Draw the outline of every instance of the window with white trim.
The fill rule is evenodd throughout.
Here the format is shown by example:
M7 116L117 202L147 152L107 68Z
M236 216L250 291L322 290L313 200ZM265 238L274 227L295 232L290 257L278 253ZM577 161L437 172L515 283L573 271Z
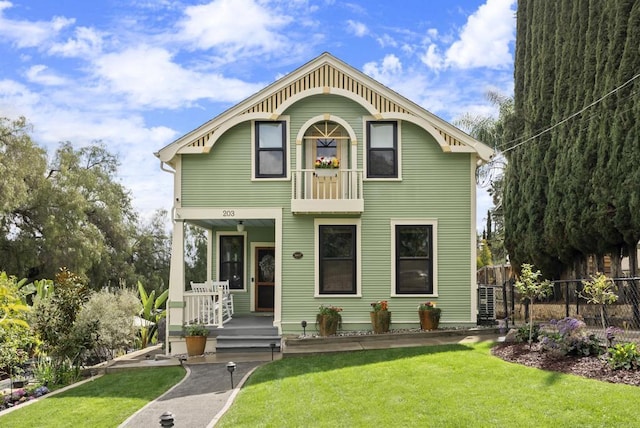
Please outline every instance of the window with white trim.
M357 226L353 224L319 224L318 229L318 294L339 294L356 295L358 290L357 283L358 274L357 249Z
M434 226L430 224L395 224L394 230L395 242L394 250L395 256L394 264L395 268L395 294L401 295L405 294L414 295L434 295Z
M367 178L398 178L398 124L394 121L369 121L367 124Z
M286 166L287 162L286 155L286 121L257 121L255 124L255 178L279 178L286 177Z

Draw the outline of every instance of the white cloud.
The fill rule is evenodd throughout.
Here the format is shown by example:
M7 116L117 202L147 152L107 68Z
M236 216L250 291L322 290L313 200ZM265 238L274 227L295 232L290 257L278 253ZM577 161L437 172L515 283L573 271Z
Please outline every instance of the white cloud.
M461 68L486 67L507 67L513 62L509 46L515 39L515 10L511 8L515 5L515 0L487 0L486 4L482 5L476 12L469 17L461 32L459 39L450 46L446 53L446 63Z
M442 56L438 51L438 48L436 44L430 44L425 53L421 57L421 61L428 67L433 70L439 70L443 67L444 63Z
M240 100L262 88L262 84L250 84L234 78L226 78L218 74L192 71L174 62L170 53L163 48L144 46L140 46L117 53L113 53L102 56L95 61L97 75L108 83L111 89L116 92L126 94L130 101L139 107L147 106L174 109L179 108L199 99L209 99L214 101L233 102Z
M399 45L398 44L395 39L391 36L386 33L376 39L378 43L382 48L389 47L396 47Z
M277 9L265 7L254 0L215 0L207 4L186 7L185 16L178 24L180 31L179 38L193 44L197 48L205 50L212 48L217 48L229 54L236 54L242 51L250 51L270 52L282 49L286 46L286 36L280 30L293 19Z
M49 21L35 21L13 20L4 17L4 10L13 7L12 3L7 1L2 1L0 4L0 37L10 41L19 48L30 47L41 47L46 41L51 40L64 28L74 23L75 19L70 19L63 17L54 17Z
M75 29L75 38L70 38L64 43L54 43L49 50L49 54L58 54L64 57L93 57L101 51L102 47L102 35L94 29L85 27L79 27Z
M54 73L50 72L46 65L39 64L31 67L27 70L26 75L29 81L47 86L58 86L63 85L69 82L64 78L59 76Z
M402 65L398 57L392 54L387 54L379 65L377 62L369 62L364 65L363 68L364 73L379 81L384 84L388 85L390 82L394 81L394 77L402 72Z
M351 20L347 20L347 30L353 34L358 37L362 37L368 34L369 31L367 27L364 23L356 21Z

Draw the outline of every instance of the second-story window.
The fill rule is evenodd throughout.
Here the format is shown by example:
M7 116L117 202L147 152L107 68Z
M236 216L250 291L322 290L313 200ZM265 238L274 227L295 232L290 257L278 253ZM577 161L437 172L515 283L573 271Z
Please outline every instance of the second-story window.
M273 121L269 122L255 122L255 155L256 159L255 166L256 170L254 175L258 178L277 178L286 177L286 140L285 136L286 128L286 122L282 121Z
M372 121L367 123L367 178L398 178L398 161L397 122L376 122Z

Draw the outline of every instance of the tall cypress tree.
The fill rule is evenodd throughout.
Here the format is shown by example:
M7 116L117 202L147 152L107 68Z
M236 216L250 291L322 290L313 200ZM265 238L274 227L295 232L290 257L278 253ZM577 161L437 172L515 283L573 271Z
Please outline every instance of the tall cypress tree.
M631 0L588 1L562 0L548 2L520 0L518 4L514 96L514 113L505 136L508 141L518 141L561 122L550 131L506 152L508 163L504 178L504 201L505 243L515 263L534 262L550 277L575 268L580 273L588 255L612 255L616 261L624 248L633 253L640 238L640 175L639 112L636 81L611 96L607 96L570 120L564 120L630 79L640 70L640 2Z

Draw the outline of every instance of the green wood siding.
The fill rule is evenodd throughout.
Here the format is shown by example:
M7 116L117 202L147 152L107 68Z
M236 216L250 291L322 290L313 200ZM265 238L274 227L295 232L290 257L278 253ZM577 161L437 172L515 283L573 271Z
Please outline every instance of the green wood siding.
M438 223L438 298L433 298L443 310L442 323L469 323L471 308L471 253L472 249L471 222L472 184L471 153L443 153L431 135L412 123L401 122L402 181L364 181L365 210L361 217L361 297L314 298L315 232L313 215L292 215L290 210L291 182L287 180L271 181L251 180L251 123L243 123L229 130L213 147L208 155L182 155L182 207L283 207L282 324L284 334L301 331L300 321L306 320L309 324L308 332L312 332L318 305L328 303L344 307L343 320L345 328L369 328L369 311L371 302L382 299L389 300L393 326L404 324L418 327L419 321L416 308L419 302L427 299L400 297L391 298L391 219L436 219ZM300 128L309 118L328 113L346 119L358 137L358 167L362 169L365 144L363 133L363 117L369 113L353 101L334 95L318 95L303 100L290 107L284 114L289 116L290 159L295 159L295 139ZM235 298L237 311L241 313L249 310L250 288L248 293L238 293ZM273 241L262 234L258 236L248 229L250 241ZM300 259L292 258L294 251L305 255ZM290 167L297 168L293 160ZM247 279L253 274L247 271Z

